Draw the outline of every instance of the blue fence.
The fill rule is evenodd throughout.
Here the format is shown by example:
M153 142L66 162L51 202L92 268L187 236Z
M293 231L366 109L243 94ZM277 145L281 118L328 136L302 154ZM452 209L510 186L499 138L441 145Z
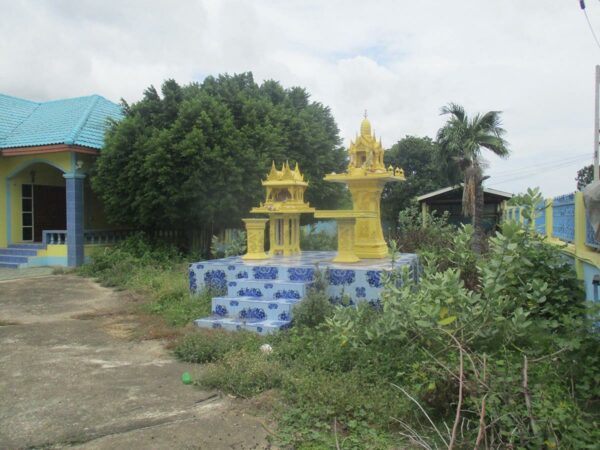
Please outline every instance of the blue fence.
M575 193L555 197L553 200L553 210L552 214L553 218L553 226L552 235L557 238L569 242L574 242L575 236Z

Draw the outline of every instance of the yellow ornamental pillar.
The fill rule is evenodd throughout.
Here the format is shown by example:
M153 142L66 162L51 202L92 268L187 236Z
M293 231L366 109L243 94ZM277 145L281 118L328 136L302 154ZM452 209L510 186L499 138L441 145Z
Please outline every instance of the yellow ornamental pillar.
M268 222L268 219L252 219L248 218L242 220L245 224L247 232L247 253L241 258L247 260L259 260L269 258L265 252L265 241L264 239L266 223Z
M361 259L356 255L354 246L355 240L355 232L356 218L337 218L338 250L336 257L331 261L339 263L352 263L357 262Z
M581 258L585 253L587 249L585 244L586 238L586 222L585 207L583 197L583 192L579 191L575 193L575 213L574 222L575 228L574 232L575 258L576 265L575 266L577 275L579 279L584 279L584 266Z
M388 248L384 238L381 224L380 211L380 200L384 185L384 182L377 180L363 180L359 181L350 181L348 184L352 197L355 211L365 211L373 213L374 217L368 218L357 218L355 229L355 250L357 255L361 258L385 258L388 254Z
M337 223L338 241L338 250L336 255L332 262L341 263L352 263L360 261L360 257L355 250L356 246L356 228L358 219L372 219L376 218L376 213L371 211L337 210L323 210L314 212L314 217L318 219L335 219Z

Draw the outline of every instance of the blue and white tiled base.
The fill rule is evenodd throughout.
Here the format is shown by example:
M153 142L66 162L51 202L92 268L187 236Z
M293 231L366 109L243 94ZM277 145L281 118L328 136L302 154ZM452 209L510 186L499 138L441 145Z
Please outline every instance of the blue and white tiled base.
M324 275L328 294L332 303L341 303L344 297L348 298L351 305L364 301L377 305L380 300L382 288L382 274L386 272L399 271L406 266L415 277L417 273L418 260L416 254L399 254L393 263L390 259L372 260L365 260L352 264L335 264L330 261L335 257L335 252L304 252L300 255L291 257L278 256L262 261L244 261L239 256L193 263L189 267L189 277L190 289L193 293L200 292L205 286L228 293L224 296L212 298L212 316L196 320L196 325L206 328L221 328L231 330L248 329L263 334L290 327L293 314L293 306L302 300L314 278L316 269L322 271Z

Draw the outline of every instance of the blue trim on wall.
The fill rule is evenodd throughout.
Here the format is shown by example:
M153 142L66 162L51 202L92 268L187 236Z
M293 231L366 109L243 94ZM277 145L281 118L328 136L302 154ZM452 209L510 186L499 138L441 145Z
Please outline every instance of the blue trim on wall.
M83 228L84 210L84 188L83 181L86 175L74 173L62 174L66 181L67 230L68 264L71 267L78 266L84 263L84 232Z

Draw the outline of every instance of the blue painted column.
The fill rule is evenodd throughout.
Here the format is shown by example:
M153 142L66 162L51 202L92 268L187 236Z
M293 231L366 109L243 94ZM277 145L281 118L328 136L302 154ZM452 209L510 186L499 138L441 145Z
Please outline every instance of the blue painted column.
M74 173L67 173L62 176L66 179L66 196L67 218L67 235L68 257L68 266L72 267L82 265L84 261L84 181L85 175Z

